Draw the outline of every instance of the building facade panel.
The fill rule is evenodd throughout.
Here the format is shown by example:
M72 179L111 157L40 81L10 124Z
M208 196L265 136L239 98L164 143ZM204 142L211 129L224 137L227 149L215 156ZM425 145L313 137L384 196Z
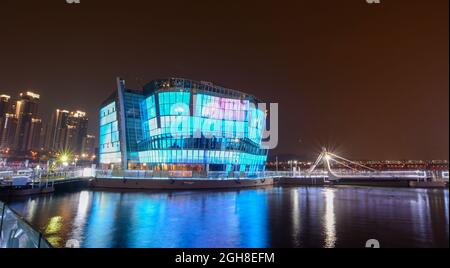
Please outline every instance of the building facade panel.
M100 111L100 131L99 144L100 164L120 164L122 160L121 155L118 122L118 118L117 113L116 102L114 101L103 107Z

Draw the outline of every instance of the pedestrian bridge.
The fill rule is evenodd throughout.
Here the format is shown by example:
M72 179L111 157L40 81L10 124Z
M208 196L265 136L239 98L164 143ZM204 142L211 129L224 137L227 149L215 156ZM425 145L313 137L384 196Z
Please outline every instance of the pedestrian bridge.
M421 170L404 170L400 171L384 170L377 170L347 159L330 152L324 148L316 160L309 170L301 171L297 170L287 171L238 172L240 171L222 172L215 172L173 171L131 170L107 170L91 168L80 168L72 170L53 172L40 172L31 174L35 183L46 184L50 183L56 185L70 183L87 180L94 178L127 179L187 179L208 180L212 179L219 180L224 180L228 179L235 180L237 179L278 178L311 179L318 178L328 181L337 181L345 179L360 180L391 180L424 181L437 175L429 171ZM439 174L439 180L448 181L448 171L444 171Z
M398 171L386 170L386 171L374 169L353 161L347 159L330 152L329 153L324 147L315 162L303 177L313 176L317 167L322 164L327 174L327 179L330 181L335 181L345 179L358 179L363 180L367 179L386 180L426 180L428 176L427 172L422 170L406 170ZM332 163L340 167L336 170L332 170Z

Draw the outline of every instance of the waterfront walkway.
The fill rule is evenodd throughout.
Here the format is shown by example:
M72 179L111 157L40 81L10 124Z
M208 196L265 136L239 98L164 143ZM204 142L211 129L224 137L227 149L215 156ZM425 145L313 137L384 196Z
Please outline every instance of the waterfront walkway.
M410 187L433 187L440 188L448 186L448 179L443 171L441 177L437 177L434 172L410 170L400 171L386 171L331 169L328 165L328 170L318 169L311 171L273 171L251 172L202 172L196 173L189 171L162 171L140 170L101 170L90 168L80 168L75 170L60 172L56 175L41 174L33 179L32 185L41 187L50 185L55 190L66 188L72 188L81 186L85 187L137 189L201 189L254 187L274 185L356 185Z

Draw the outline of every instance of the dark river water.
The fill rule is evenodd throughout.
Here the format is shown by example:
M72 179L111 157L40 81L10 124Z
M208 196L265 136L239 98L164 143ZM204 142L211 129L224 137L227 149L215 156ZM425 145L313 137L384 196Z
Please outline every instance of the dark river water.
M187 247L192 248L219 247L364 247L367 239L377 239L382 247L449 247L449 201L448 190L392 188L340 187L269 187L271 188L221 191L180 191L124 192L87 190L32 197L10 201L10 206L44 234L50 243L57 247L64 247L69 239L76 239L82 247Z

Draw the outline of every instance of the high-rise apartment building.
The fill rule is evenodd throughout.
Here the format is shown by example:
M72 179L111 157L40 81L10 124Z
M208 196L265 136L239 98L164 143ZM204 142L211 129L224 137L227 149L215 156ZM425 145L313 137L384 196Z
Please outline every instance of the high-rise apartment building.
M15 131L17 127L17 119L12 111L14 106L12 103L11 96L2 94L4 95L0 95L0 150L6 149L10 149L12 144L13 144Z
M5 128L11 124L7 124L9 120L10 122L11 112L11 104L10 99L12 98L8 95L1 94L3 95L0 95L0 149L3 149L8 148L6 141L3 139L7 139L2 136L7 136Z
M46 141L45 146L47 149L55 151L67 150L80 155L82 152L83 144L87 135L88 119L86 113L82 111L75 111L71 112L64 110L57 109L53 115L51 122L48 126Z
M36 148L35 144L39 144L40 133L42 130L42 121L37 117L40 95L30 91L19 93L19 97L15 104L14 116L17 121L16 126L14 133L14 138L11 146L14 151L19 152L26 152Z
M95 154L96 141L96 137L93 135L87 135L83 143L82 153L91 156Z
M46 140L47 140L46 145L46 149L56 151L64 149L65 137L66 128L68 115L69 115L69 111L65 110L56 109L52 116L51 122L48 126Z
M79 111L74 111L69 114L67 125L68 130L66 140L66 147L72 151L76 154L81 154L83 146L84 140L86 139L88 126L88 119L85 112Z
M11 108L12 108L10 100L12 98L8 95L6 95L2 94L1 96L0 94L0 118L3 118L5 115L6 114L11 112Z

